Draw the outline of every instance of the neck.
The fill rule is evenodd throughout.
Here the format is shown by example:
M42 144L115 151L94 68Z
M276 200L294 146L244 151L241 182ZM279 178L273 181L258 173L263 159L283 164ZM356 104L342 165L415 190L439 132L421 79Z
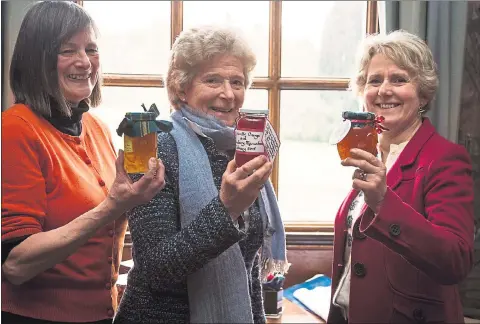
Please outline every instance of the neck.
M385 162L390 150L390 145L394 144L398 145L406 141L410 140L422 124L422 119L418 119L406 128L397 132L389 131L384 131L379 137L379 147L381 154L383 162Z
M76 102L68 102L71 108L74 109L72 108L77 108L79 106L79 102L74 103Z

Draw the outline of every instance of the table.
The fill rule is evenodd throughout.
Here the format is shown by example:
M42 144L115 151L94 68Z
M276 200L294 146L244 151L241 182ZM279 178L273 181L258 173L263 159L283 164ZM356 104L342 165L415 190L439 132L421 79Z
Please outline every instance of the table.
M327 322L315 315L314 315L301 307L288 300L284 298L283 301L283 314L278 318L267 318L267 323L271 324L276 323L325 323Z

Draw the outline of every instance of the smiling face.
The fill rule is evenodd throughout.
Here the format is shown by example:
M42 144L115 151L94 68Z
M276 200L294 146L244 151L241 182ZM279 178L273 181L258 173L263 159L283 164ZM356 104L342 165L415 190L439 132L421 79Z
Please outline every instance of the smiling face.
M391 60L382 54L376 54L372 59L368 67L365 87L363 95L366 111L375 113L378 116L385 116L385 121L383 124L391 131L385 132L390 136L401 136L417 128L421 123L421 119L418 113L419 108L426 104L419 97L416 85L407 71L400 68Z
M194 78L191 83L179 97L191 107L200 110L205 113L213 115L224 122L227 126L233 126L238 115L238 110L243 106L245 91L245 85L244 66L240 59L229 55L215 56L211 61L205 63L200 69Z
M59 85L66 100L73 104L77 104L91 95L92 91L98 80L99 60L98 47L96 43L96 37L92 28L89 28L76 34L70 39L60 46L57 62L57 68Z

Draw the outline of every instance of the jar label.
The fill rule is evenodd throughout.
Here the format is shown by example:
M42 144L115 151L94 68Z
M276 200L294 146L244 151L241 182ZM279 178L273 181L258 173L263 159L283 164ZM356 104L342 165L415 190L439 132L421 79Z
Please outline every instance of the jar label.
M262 140L269 158L269 162L273 162L278 152L280 145L280 141L273 127L267 118L265 125L264 135Z
M133 148L132 139L128 136L124 135L124 152L127 153L133 153Z
M347 119L341 122L334 130L331 134L329 140L329 144L334 145L338 143L347 135L350 130L351 126L351 121Z
M253 153L264 153L264 146L262 142L263 132L248 131L240 130L235 130L236 140L236 150L240 152Z

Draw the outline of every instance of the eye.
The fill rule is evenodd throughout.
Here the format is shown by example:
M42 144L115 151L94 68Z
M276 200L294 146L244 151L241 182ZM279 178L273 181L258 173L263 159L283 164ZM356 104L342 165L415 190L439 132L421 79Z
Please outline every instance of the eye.
M86 49L87 54L93 54L93 55L98 53L98 48L88 48L90 49Z
M231 82L232 86L233 86L237 88L245 87L244 86L244 82L240 80L234 80Z
M59 54L61 55L65 55L67 56L72 55L76 53L76 51L72 49L63 49L62 51L61 49Z
M371 78L373 79L369 79L367 83L371 85L379 85L381 83L380 79L376 78Z
M217 87L221 85L222 84L222 80L220 78L216 77L206 77L208 78L204 79L204 83L212 87Z
M392 81L392 82L397 84L400 83L407 83L409 80L407 78L400 76L396 77L394 77Z

